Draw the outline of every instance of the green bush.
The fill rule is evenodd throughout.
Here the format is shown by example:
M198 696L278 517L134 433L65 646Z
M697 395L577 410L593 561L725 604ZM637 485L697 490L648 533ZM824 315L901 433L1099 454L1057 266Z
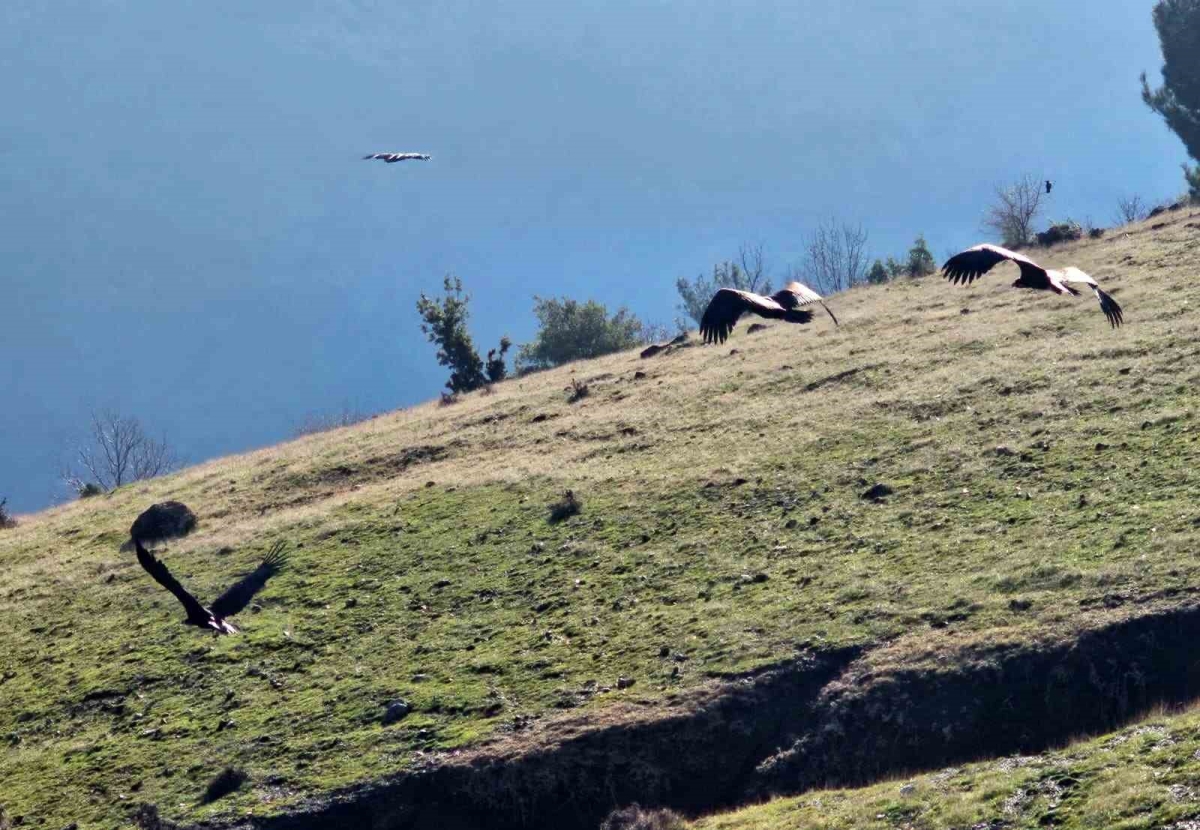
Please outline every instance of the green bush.
M576 360L593 358L631 348L641 343L642 325L638 318L623 307L610 317L605 306L595 301L580 303L576 300L535 297L534 312L541 324L534 342L520 346L516 362L519 370L523 372L554 367Z
M461 279L447 275L444 279L444 295L440 300L431 298L422 293L417 302L417 309L422 319L422 329L430 342L438 345L437 359L439 364L450 368L451 374L446 386L452 394L473 391L490 382L496 382L505 376L504 356L511 344L507 336L501 339L498 356L495 349L489 351L486 370L466 326L470 296L464 293Z

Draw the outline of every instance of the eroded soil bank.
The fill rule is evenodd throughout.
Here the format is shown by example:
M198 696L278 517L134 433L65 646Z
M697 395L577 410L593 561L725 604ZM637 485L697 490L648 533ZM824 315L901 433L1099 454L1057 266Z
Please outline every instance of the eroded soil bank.
M1131 614L1086 631L1073 640L1039 644L987 644L953 650L903 651L894 645L864 654L852 649L809 655L660 712L655 718L596 716L543 728L540 735L510 741L429 769L347 791L296 813L242 826L274 830L304 830L340 826L398 830L485 828L489 830L594 830L612 807L633 802L694 813L723 809L775 795L796 794L815 787L860 785L883 777L1014 752L1037 752L1078 736L1114 728L1157 705L1193 699L1200 681L1200 606L1188 605Z

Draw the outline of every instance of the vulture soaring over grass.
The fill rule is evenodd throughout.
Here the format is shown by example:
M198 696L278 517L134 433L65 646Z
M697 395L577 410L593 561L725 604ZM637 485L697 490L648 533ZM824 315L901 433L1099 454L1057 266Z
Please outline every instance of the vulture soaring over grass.
M719 342L724 343L741 315L745 313L753 313L761 317L803 324L812 321L812 311L802 307L820 302L837 326L837 319L818 293L799 282L790 282L782 289L769 296L764 296L747 291L722 287L712 298L701 319L700 332L705 343Z
M1020 276L1012 285L1016 287L1051 291L1066 296L1078 296L1080 292L1071 286L1080 285L1088 287L1098 300L1101 308L1114 329L1123 323L1122 309L1114 299L1100 288L1092 277L1076 267L1067 267L1062 270L1045 269L1023 255L989 244L982 244L966 250L950 258L943 267L943 274L955 284L963 283L969 284L1001 262L1009 261L1019 265Z
M418 153L375 153L363 157L363 160L377 159L382 160L389 164L401 161L418 160L426 161L431 159L431 155Z
M218 634L235 634L239 629L226 619L244 609L256 593L264 587L268 579L279 571L286 564L286 556L283 552L284 542L278 542L272 547L263 562L253 571L245 575L206 608L173 577L164 563L157 559L145 548L140 540L134 538L139 563L155 580L174 595L184 607L188 615L183 623L213 630Z

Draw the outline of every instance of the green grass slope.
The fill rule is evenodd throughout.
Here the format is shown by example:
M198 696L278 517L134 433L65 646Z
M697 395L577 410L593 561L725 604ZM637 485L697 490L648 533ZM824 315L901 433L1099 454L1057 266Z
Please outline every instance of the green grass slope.
M966 289L936 278L854 290L836 298L839 330L824 320L747 335L743 324L724 347L692 347L643 361L630 352L505 383L451 406L426 405L172 475L26 518L0 540L0 805L35 826L118 827L141 801L180 822L271 815L340 788L506 743L534 742L562 718L654 717L665 701L811 650L887 643L890 657L983 641L1067 638L1138 605L1178 603L1197 582L1200 369L1200 217L1183 211L1091 241L1036 252L1045 265L1077 264L1097 277L1125 305L1126 327L1112 332L1090 296L1072 300L1008 288L1015 274L997 273ZM182 499L199 514L200 528L161 556L201 599L211 599L281 538L291 547L291 563L238 619L244 633L219 639L181 625L182 609L118 548L138 511L163 498ZM240 790L206 805L204 788L229 765L250 776ZM581 514L551 525L548 506L569 487L583 500ZM413 707L406 719L384 725L385 705L401 698ZM572 405L564 389L573 378L587 382L591 394ZM880 502L861 498L877 482L894 490Z
M1194 830L1200 823L1200 716L1195 711L1171 717L1162 714L1104 737L1036 755L1008 757L885 782L858 790L820 791L697 821L689 826L697 830L947 830L964 827L985 830L1050 826L1067 830Z

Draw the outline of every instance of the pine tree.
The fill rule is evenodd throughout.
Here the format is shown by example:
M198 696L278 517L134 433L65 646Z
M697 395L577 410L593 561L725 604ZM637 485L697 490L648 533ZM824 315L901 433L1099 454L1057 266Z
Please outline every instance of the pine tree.
M431 299L422 293L417 302L417 309L422 318L422 329L429 341L438 345L437 359L440 365L447 366L452 370L446 385L451 393L468 392L484 385L483 363L476 350L467 328L469 295L464 294L461 279L447 275L444 280L445 296L440 300Z
M936 263L923 235L919 235L915 241L913 247L909 250L906 272L911 277L920 277L933 273L936 269Z
M882 284L888 282L890 278L888 269L881 260L876 259L871 267L868 271L866 277L867 282L871 284Z
M1200 163L1200 0L1161 0L1153 8L1153 21L1159 36L1164 62L1162 69L1163 85L1156 90L1151 89L1144 72L1141 78L1143 99L1148 106L1163 117L1167 125L1184 143L1187 153L1194 160ZM1192 199L1200 199L1200 164L1194 167L1183 164Z

